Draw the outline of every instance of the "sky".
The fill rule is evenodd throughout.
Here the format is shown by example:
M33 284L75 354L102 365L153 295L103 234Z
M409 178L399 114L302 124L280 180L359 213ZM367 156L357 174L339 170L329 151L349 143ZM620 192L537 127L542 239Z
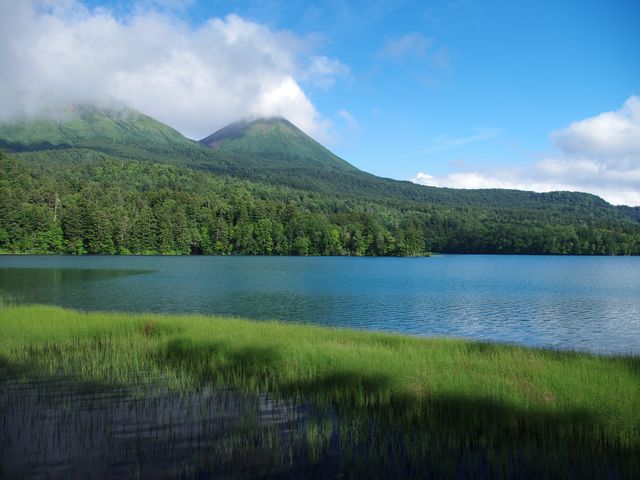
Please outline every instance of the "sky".
M190 138L199 139L237 119L282 115L356 167L381 176L429 185L462 188L514 188L539 191L566 190L592 192L615 204L640 205L640 3L636 0L527 1L393 0L295 2L280 0L223 1L219 0L0 0L0 120L43 113L61 103L118 100L170 125Z

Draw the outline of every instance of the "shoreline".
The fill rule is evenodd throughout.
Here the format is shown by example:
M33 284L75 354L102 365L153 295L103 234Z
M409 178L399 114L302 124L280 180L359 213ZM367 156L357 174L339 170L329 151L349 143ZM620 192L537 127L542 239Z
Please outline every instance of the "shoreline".
M320 465L321 472L342 464L338 473L356 469L350 462L355 452L370 460L360 473L374 476L378 469L409 465L409 470L389 471L389 476L434 471L446 476L456 472L455 456L462 452L472 471L478 449L488 455L487 464L496 475L510 468L512 455L526 453L521 465L528 476L547 476L561 472L588 472L608 464L624 478L640 471L640 392L636 386L640 372L640 358L631 356L601 356L585 353L547 350L447 338L419 338L403 335L217 317L156 314L84 312L49 306L0 307L0 369L16 372L28 383L33 378L70 379L71 383L109 390L155 384L186 399L208 386L223 387L257 398L266 394L294 405L313 405L316 412L330 412L295 421L288 438L295 438L296 458L305 465ZM283 433L251 433L249 438L270 438ZM428 470L420 463L425 455L433 460ZM393 451L398 458L391 462L384 456Z

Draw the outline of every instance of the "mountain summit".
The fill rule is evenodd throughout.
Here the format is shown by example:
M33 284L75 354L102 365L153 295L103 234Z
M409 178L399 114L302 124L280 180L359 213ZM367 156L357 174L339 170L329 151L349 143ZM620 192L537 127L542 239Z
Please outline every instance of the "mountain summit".
M170 163L185 164L200 156L206 156L207 150L196 142L185 137L179 132L165 124L132 108L116 103L108 105L76 104L65 105L54 111L49 112L35 119L26 118L0 123L0 149L10 153L43 155L68 161L74 159L78 160L99 155L107 155L124 159L146 160L156 163Z
M132 108L115 103L108 106L100 106L88 104L75 104L67 105L43 115L37 119L25 119L1 123L0 128L1 146L10 151L39 150L51 148L93 148L99 147L106 149L120 148L124 145L140 147L144 146L151 149L183 147L190 146L193 142L187 139L174 129Z
M355 167L338 157L313 139L289 121L281 117L260 118L253 121L241 121L233 123L217 131L200 141L200 143L209 147L226 156L241 157L245 160L249 156L256 160L256 168L283 169L295 169L308 168L328 170L358 171Z

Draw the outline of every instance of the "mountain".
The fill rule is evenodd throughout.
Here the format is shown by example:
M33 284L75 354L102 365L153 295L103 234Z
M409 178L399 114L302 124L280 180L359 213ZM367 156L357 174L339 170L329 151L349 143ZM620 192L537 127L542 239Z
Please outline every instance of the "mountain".
M119 105L107 107L99 107L91 105L67 105L61 109L50 113L47 117L34 120L27 119L1 124L0 129L0 146L9 151L39 150L74 147L122 151L124 146L153 150L159 148L190 147L194 143L170 127L133 109Z
M628 217L637 222L640 223L640 206L633 207L624 205L620 205L616 207L619 211Z
M342 170L347 171L357 171L355 167L338 157L284 118L274 117L233 123L200 140L201 144L209 147L226 156L232 156L239 159L255 159L254 168L269 170L295 170L320 169L328 171Z
M361 171L336 155L314 140L284 118L274 117L233 123L200 140L200 144L215 152L215 160L201 167L217 173L283 186L326 194L351 195L359 195L358 184L367 183L376 177ZM364 197L370 196L370 189L365 188Z
M457 189L422 186L409 182L379 177L360 170L335 155L284 118L267 118L233 123L200 140L201 144L211 148L217 155L214 161L204 167L219 173L266 182L272 184L313 191L324 194L354 197L362 200L375 199L397 207L429 204L464 207L477 206L503 208L510 205L543 210L559 208L582 215L611 217L622 219L623 213L595 195L578 192L555 192L545 193L500 189Z
M184 165L197 164L210 153L198 143L185 137L174 129L132 108L116 103L105 105L77 104L64 106L57 110L51 111L36 119L25 118L15 121L0 123L0 148L6 152L35 158L41 157L50 161L62 160L68 162L83 161L97 154L104 154L128 160L143 160L162 163L174 163Z
M378 177L359 170L329 151L285 119L273 118L231 124L197 143L151 117L122 106L74 105L35 121L23 120L0 124L0 148L10 155L0 153L0 251L43 253L154 253L380 255L413 255L427 252L506 253L640 254L640 224L636 210L614 207L595 195L573 192L539 193L499 189L463 190L429 187Z

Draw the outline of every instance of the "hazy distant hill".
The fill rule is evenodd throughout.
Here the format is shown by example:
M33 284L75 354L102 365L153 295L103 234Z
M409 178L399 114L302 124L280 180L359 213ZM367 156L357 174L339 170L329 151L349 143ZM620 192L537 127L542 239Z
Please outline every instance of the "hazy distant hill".
M0 124L0 147L12 157L3 157L0 181L0 250L111 253L333 254L404 255L429 251L503 253L640 253L640 225L636 209L613 206L592 194L564 192L539 193L510 190L461 190L421 186L371 175L339 158L285 119L275 118L233 123L197 143L146 115L126 107L106 108L73 105L43 119Z

